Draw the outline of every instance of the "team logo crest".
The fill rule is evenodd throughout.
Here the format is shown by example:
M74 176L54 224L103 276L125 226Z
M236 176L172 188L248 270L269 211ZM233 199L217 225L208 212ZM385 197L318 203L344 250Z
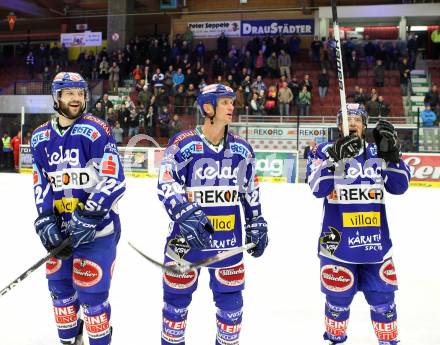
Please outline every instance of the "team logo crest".
M331 255L334 255L334 253L338 247L341 241L341 232L339 231L335 228L331 226L328 226L329 232L324 232L320 239L320 245L324 247Z
M178 255L180 259L184 259L182 258L189 252L191 248L189 244L186 241L184 237L180 237L176 236L176 237L172 239L168 242L168 246L174 253Z

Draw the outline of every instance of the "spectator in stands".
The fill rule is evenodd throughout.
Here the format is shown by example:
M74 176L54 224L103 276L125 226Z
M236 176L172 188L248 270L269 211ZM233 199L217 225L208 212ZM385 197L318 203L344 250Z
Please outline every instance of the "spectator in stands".
M198 93L196 89L195 88L194 84L189 84L188 88L185 93L185 103L187 107L187 114L191 115L195 114L194 113L195 104Z
M439 59L440 57L440 27L439 27L431 33L432 49L432 58L435 59Z
M189 87L189 84L197 85L198 83L198 78L191 68L187 68L184 83L186 89L190 88Z
M156 107L156 114L159 114L162 108L169 105L169 95L166 89L162 87L163 88L159 88L159 92L157 96L155 97L155 101L154 103Z
M118 64L117 66L117 62L113 62L111 67L109 69L109 86L110 92L115 93L113 94L117 93L118 88L119 84L119 76L120 70Z
M115 125L112 129L112 133L114 138L117 145L122 145L123 141L123 132L124 132L120 125L119 121L117 121L116 120Z
M293 100L293 95L291 90L288 86L288 82L283 82L282 86L281 87L278 92L278 102L279 114L282 116L288 116L290 115L289 106L290 104Z
M245 76L242 82L241 83L241 87L243 88L244 96L247 101L250 101L251 97L251 90L252 88L251 79L250 75L245 75Z
M32 81L34 78L34 74L35 58L31 50L29 52L25 60L26 65L29 75L29 77Z
M257 92L253 92L255 93L252 93L252 97L250 103L250 114L253 115L263 115L263 107L264 97L260 97L258 93Z
M224 32L222 32L220 36L217 39L217 51L220 57L222 58L226 57L226 56L228 52L228 38L226 37Z
M158 119L160 132L160 136L163 137L169 137L169 127L170 117L170 113L168 109L168 106L164 106L160 108Z
M424 101L425 105L428 104L430 105L431 110L437 113L437 108L439 105L439 95L437 89L437 87L434 83L430 88L428 92L428 93L425 94Z
M309 116L309 112L312 100L311 92L308 89L306 85L304 85L301 90L298 96L298 100L299 114L301 116Z
M291 55L292 60L296 58L299 54L300 50L301 39L300 38L297 34L294 34L289 40L290 53Z
M431 108L430 104L426 104L425 107L425 108L420 114L420 115L422 122L422 126L425 127L430 127L434 126L435 121L436 123L437 116L433 110Z
M201 78L201 80L199 84L198 85L199 93L206 85L207 87L206 79L207 78Z
M61 58L61 54L60 49L58 46L57 42L55 42L53 47L51 48L50 53L51 58L53 66L61 63L60 58Z
M114 108L108 108L105 120L107 121L109 125L113 127L114 126L117 119L117 115L114 111Z
M64 67L67 67L68 65L68 50L64 43L63 43L60 50L60 65Z
M236 110L238 115L241 115L247 113L245 112L247 105L247 104L244 91L242 86L240 85L237 90L236 93L235 101L234 106Z
M252 56L250 51L248 50L246 50L243 58L241 64L242 68L246 68L247 70L247 74L252 75L252 74L254 70L254 61L253 56Z
M140 67L140 65L136 65L135 69L132 72L133 79L137 82L138 81L142 79L142 71Z
M386 103L385 102L383 96L379 95L378 98L378 102L379 118L388 117L390 112L390 106Z
M313 88L313 85L309 78L309 74L305 74L303 79L300 83L299 86L301 91L304 86L308 89L306 90L311 93Z
M222 59L220 58L218 54L214 54L214 57L212 61L211 62L211 66L212 76L214 79L218 77L216 76L223 76L224 72L224 63Z
M415 34L411 35L407 42L407 47L409 59L409 64L411 69L414 69L415 67L418 49L418 45L417 40Z
M99 65L99 78L102 79L106 79L108 78L108 74L109 66L108 62L105 56L102 59L102 60Z
M311 43L311 47L312 61L315 62L319 63L320 61L320 52L323 47L323 44L321 40L320 41L318 36L315 36L313 41Z
M174 73L174 69L173 65L169 65L164 75L164 84L168 91L170 91L172 94L174 90L173 87L174 85L173 80L172 78Z
M199 85L203 79L205 82L205 84L208 79L208 76L205 71L204 67L200 67L197 72L198 81Z
M185 89L183 84L179 84L181 85L178 85L176 92L174 96L174 113L180 115L184 113L185 97Z
M144 126L146 134L152 137L155 136L154 125L154 108L155 107L151 106L148 109L148 111L145 116Z
M14 164L14 168L16 172L19 172L20 155L21 139L21 130L19 130L16 136L13 137L11 141L11 147L13 151Z
M329 85L329 76L327 73L326 69L324 68L318 76L318 90L321 102L322 103L327 94Z
M384 86L385 70L385 69L382 63L382 60L378 59L376 62L376 65L374 69L374 80L375 86L379 87L383 87Z
M376 122L378 119L380 115L379 105L378 98L377 94L373 94L371 98L367 103L366 105L366 109L368 113L369 117L370 120L371 118L371 122Z
M127 108L125 104L126 103L121 103L120 108L117 110L118 114L117 119L118 117L118 122L120 123L124 133L123 132L124 137L128 135L129 127L129 120L130 112Z
M191 27L187 26L186 30L183 35L183 40L186 41L190 49L192 47L193 39L193 33L190 28Z
M180 68L178 68L176 73L175 71L173 74L172 81L173 79L173 86L176 91L177 89L180 85L184 83L185 77L182 72L182 69Z
M276 52L272 52L272 53L267 59L267 72L269 77L273 79L278 77L278 60L276 54Z
M205 61L206 48L205 47L204 43L201 41L199 41L199 42L195 49L195 53L197 61L198 61L202 64L200 65L204 65Z
M110 101L109 96L106 92L103 96L101 101L100 101L104 110L104 113L107 114L109 108L113 108L114 106L112 102Z
M392 70L400 68L399 67L399 63L401 55L401 53L396 41L394 41L389 47L389 54L388 65L386 66L388 70Z
M182 123L179 118L179 115L175 114L174 114L170 122L168 127L169 137L171 138L177 134L177 133L181 132L183 127Z
M410 67L408 61L408 60L405 56L399 66L400 84L402 91L402 92L404 96L411 95L411 88L410 71Z
M267 115L276 115L277 111L277 90L275 86L274 85L270 85L267 92L265 101L264 106L265 111Z
M295 106L296 106L300 89L300 84L295 74L292 79L288 82L288 86L289 88L292 92L293 98L292 105Z
M369 69L372 65L374 61L374 59L376 48L373 43L369 40L369 36L367 34L366 38L367 42L364 46L364 50L367 64L367 66Z
M348 69L350 78L358 78L358 74L360 67L360 61L356 51L354 49L351 53L351 55L347 62Z
M136 108L133 108L130 112L130 114L128 120L129 130L128 134L129 138L131 138L139 133L139 116L137 111Z
M102 104L99 100L95 105L95 107L91 110L92 115L96 116L102 119L104 119L105 115L105 112L103 106L102 108Z
M263 53L263 49L258 52L258 54L255 59L255 68L254 73L255 75L264 77L266 74L266 61Z
M256 89L258 93L259 93L262 89L265 93L267 88L261 75L258 75L256 80L251 84L252 89Z
M159 89L164 87L164 75L161 71L160 68L156 68L156 71L154 75L153 73L152 79L152 83L155 96L156 94L157 96L158 92Z
M278 58L278 65L280 70L280 74L281 76L285 75L289 81L291 78L290 70L291 68L291 59L290 55L286 54L285 50L281 48Z

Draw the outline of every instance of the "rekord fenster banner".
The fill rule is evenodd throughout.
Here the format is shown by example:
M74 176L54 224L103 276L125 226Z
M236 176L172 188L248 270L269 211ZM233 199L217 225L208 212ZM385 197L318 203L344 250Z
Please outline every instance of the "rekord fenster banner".
M67 47L77 47L98 46L102 46L102 32L83 32L81 33L62 33L60 41Z
M200 22L189 22L188 25L189 29L193 32L193 38L216 38L220 36L223 31L225 36L232 37L240 37L240 21L202 21Z
M314 35L314 19L295 19L279 20L273 19L275 20L245 20L241 21L241 36L255 36L278 35L307 35L311 36Z
M256 174L260 182L273 182L296 183L298 180L298 151L274 151L268 150L262 151L256 150L255 153Z

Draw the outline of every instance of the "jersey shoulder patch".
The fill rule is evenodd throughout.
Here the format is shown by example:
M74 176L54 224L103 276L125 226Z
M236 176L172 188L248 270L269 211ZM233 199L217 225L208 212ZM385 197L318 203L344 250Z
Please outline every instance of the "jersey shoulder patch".
M31 147L35 149L40 143L51 140L50 139L50 132L51 134L50 125L50 121L47 121L35 129L32 134L30 143Z
M104 133L109 136L112 134L111 129L107 122L98 117L95 116L90 114L86 114L82 116L82 117L75 125L75 126L82 125L90 125L88 126L93 127L101 133L104 134Z
M179 146L185 145L186 141L191 138L194 139L193 137L198 137L198 135L195 129L190 129L178 133L170 140L169 145L170 146L175 145L181 147Z
M233 154L237 154L241 156L246 159L249 159L253 157L253 151L252 147L245 139L230 132L228 133L232 135L232 140L228 141L227 145Z

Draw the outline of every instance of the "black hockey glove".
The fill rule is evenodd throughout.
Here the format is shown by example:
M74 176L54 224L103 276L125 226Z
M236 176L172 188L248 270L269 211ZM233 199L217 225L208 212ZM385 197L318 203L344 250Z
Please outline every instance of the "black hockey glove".
M373 134L375 141L377 147L378 157L383 159L387 162L391 162L398 163L400 159L401 155L400 151L401 147L398 137L393 125L389 122L385 120L379 120L374 129Z
M330 158L334 163L338 162L343 159L347 159L352 158L358 155L362 146L362 140L356 135L347 136L343 137L337 139L333 144L327 151Z

